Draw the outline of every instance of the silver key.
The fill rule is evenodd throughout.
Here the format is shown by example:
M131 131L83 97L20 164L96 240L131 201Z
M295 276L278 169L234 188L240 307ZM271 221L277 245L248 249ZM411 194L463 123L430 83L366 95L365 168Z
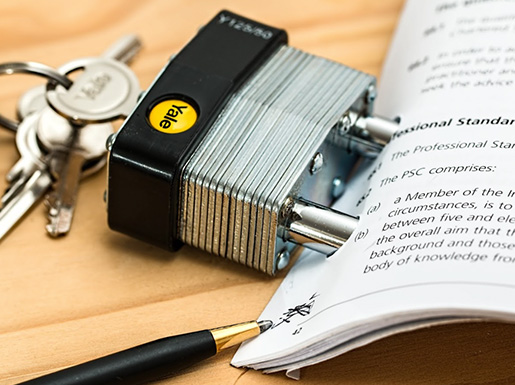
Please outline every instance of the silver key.
M141 45L139 40L134 36L129 36L119 41L105 52L103 56L94 58L85 58L74 60L59 68L60 72L67 75L80 69L84 70L69 89L49 84L46 95L49 105L58 113L78 125L106 122L128 116L136 104L141 91L137 77L127 65L122 62L130 60L139 49Z
M16 141L21 157L8 174L7 178L10 183L10 186L2 198L2 206L0 210L0 240L4 237L35 203L39 200L52 184L52 179L44 160L44 156L37 145L36 134L36 127L39 116L35 113L28 116L19 124L16 136Z
M48 195L45 201L47 206L49 223L46 227L48 233L54 237L67 234L70 230L77 198L79 183L81 179L86 173L90 174L101 169L105 165L107 151L105 147L105 143L109 135L113 133L113 126L108 123L87 125L79 129L48 107L41 112L37 128L37 135L40 142L49 152L49 159L48 164L52 175L56 181L53 189Z
M58 174L59 180L56 185L58 192L49 194L47 201L50 208L50 223L47 230L53 234L60 234L70 227L79 179L101 169L106 163L105 141L112 132L112 126L108 124L87 125L80 129L48 108L46 96L46 87L37 87L25 93L20 99L18 105L18 114L22 121L17 132L16 141L21 157L8 174L9 187L1 199L0 212L0 240L52 186L53 179L50 168ZM111 113L110 121L114 115L125 116L136 103L140 91L137 79L133 73L116 59L125 62L130 61L139 50L141 45L136 36L128 36L120 40L106 52L104 60L109 68L115 68L113 76L103 68L101 73L93 73L97 66L85 66L84 79L79 81L84 76L79 76L77 81L78 97L85 96L100 104L112 96L113 88L121 86L118 95L118 103L111 103L110 108L119 108L122 112ZM62 71L72 72L81 68L79 60L63 66ZM122 76L126 86L116 83L116 76ZM34 71L34 64L21 63ZM88 122L79 118L75 121L81 125ZM94 59L81 59L87 64ZM58 92L62 92L66 87L59 86ZM40 144L46 148L46 152L41 151ZM69 81L56 71L56 74ZM66 83L62 79L59 84ZM125 103L121 102L125 96Z
M29 119L16 133L16 145L21 157L10 170L5 177L9 183L9 187L2 197L0 207L4 207L23 187L23 186L37 169L44 169L46 166L43 159L44 157L38 145L35 130L35 126L38 118L35 116Z

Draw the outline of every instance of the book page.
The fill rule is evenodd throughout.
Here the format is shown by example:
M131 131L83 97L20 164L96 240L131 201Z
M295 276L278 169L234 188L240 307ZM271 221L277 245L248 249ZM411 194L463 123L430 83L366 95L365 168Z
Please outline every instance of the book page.
M515 152L515 2L498 0L425 1L409 0L406 5L384 68L375 111L384 116L401 118L400 128L380 156L356 184L369 186L349 203L349 195L342 198L361 214L359 226L348 243L329 259L312 253L306 253L288 275L261 316L274 322L274 328L240 348L232 364L294 369L323 359L317 357L325 350L336 349L333 355L345 350L344 344L361 336L386 335L378 332L402 324L430 322L451 317L479 317L515 321L515 306L511 299L515 292L515 180L512 164ZM375 338L364 338L368 343Z

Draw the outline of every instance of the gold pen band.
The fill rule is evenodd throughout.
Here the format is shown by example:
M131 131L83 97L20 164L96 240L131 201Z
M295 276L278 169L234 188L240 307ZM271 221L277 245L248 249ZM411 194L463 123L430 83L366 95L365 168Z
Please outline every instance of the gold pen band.
M251 321L242 323L209 330L211 331L216 344L217 352L229 347L239 344L248 339L256 336L261 333L261 328L257 321Z

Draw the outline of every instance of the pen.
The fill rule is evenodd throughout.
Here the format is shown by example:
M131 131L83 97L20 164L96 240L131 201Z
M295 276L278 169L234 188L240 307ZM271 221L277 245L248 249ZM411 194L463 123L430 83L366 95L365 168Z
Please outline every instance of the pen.
M117 384L139 384L167 377L174 372L214 355L223 349L233 346L258 335L269 329L272 325L272 321L266 320L262 321L251 321L223 327L163 338L121 351L56 372L21 383L27 385L84 385Z

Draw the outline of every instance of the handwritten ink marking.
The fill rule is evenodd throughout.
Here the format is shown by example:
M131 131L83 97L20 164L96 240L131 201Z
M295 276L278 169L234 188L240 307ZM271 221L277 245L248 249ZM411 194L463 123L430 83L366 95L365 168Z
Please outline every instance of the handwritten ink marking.
M296 316L300 316L304 317L310 314L313 307L315 303L315 299L320 295L315 292L309 299L305 304L298 305L293 308L289 308L286 312L283 313L283 317L278 318L280 321L272 326L272 329L284 323L290 323L291 319ZM301 328L294 331L293 335L300 333Z

